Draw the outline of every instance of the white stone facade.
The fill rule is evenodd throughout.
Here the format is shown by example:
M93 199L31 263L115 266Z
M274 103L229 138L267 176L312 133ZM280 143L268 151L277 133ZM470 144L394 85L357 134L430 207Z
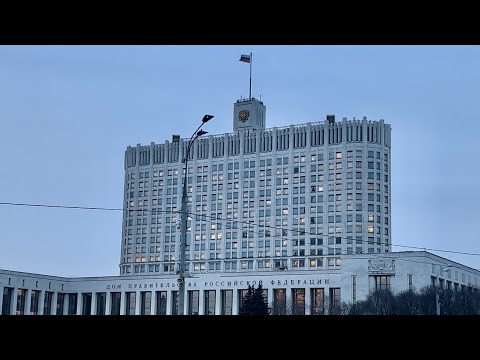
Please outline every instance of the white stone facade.
M273 311L282 314L317 314L333 312L330 306L333 301L350 303L365 299L369 292L386 283L393 293L410 289L418 290L435 282L441 286L453 288L478 287L480 279L480 271L465 266L427 252L395 252L380 254L345 255L325 268L314 271L241 271L234 273L214 272L193 274L186 282L186 293L185 314L237 315L242 293L250 284L256 286L261 282ZM73 315L126 315L175 315L178 288L176 275L95 277L87 278L65 278L3 270L0 270L0 307L2 314ZM447 265L451 266L446 272L440 270Z
M341 302L352 303L365 299L371 290L388 288L395 292L411 289L417 290L432 284L453 288L478 287L480 271L426 252L391 252L391 127L383 121L336 119L330 114L325 122L266 129L266 107L256 99L237 101L234 107L234 133L198 138L189 154L187 178L188 214L186 263L187 267L185 314L235 315L248 285L262 285L274 314L320 314L337 313ZM120 266L120 276L81 278L67 278L0 270L0 314L67 315L169 315L178 313L179 213L181 206L184 155L189 142L175 136L171 142L126 148L125 157L125 183Z
M391 126L381 121L346 119L336 123L333 115L328 115L326 122L265 129L265 106L256 99L236 103L234 107L234 133L198 138L189 154L188 169L188 211L190 215L187 232L186 266L194 273L250 271L303 270L326 269L327 256L389 252L391 248ZM178 140L145 146L128 147L125 153L125 185L120 270L121 275L175 274L178 269L180 233L179 226L184 165L181 161L188 145L188 140Z

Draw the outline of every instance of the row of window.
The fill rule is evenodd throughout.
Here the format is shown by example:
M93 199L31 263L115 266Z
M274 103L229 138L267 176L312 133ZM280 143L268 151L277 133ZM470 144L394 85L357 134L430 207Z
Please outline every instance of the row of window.
M77 293L57 293L57 299L56 304L53 303L54 293L46 291L43 304L39 304L40 291L32 290L30 309L25 309L27 289L17 289L17 302L15 306L14 313L18 315L30 314L35 315L39 314L39 306L43 306L43 315L92 315L92 297L96 297L94 313L98 315L107 315L107 293L103 292L97 293L82 293L80 300ZM300 288L291 289L291 305L287 304L286 288L273 289L273 301L269 302L267 289L263 289L263 295L266 303L270 305L273 314L278 315L292 314L297 315L305 315L306 311L305 297L308 290L310 292L311 302L310 314L317 315L328 313L333 314L338 313L340 306L340 288L333 288L327 289L330 295L328 299L324 296L325 288L314 288L310 289ZM155 304L152 300L152 291L141 291L140 293L134 292L125 292L123 314L128 315L150 315L154 313L158 315L177 315L179 311L178 291L171 291L171 308L167 312L167 291L156 291ZM188 290L186 301L188 315L197 315L201 313L205 315L215 315L217 311L217 290ZM229 289L220 291L220 315L234 315L234 290ZM121 292L110 292L108 315L121 315ZM6 287L3 292L2 315L11 315L13 293L14 289ZM237 290L237 308L235 314L239 313L241 304L246 295L248 290ZM203 311L200 311L200 300L201 292L203 297ZM137 295L140 295L138 313L136 309ZM78 313L77 311L77 302L82 302Z
M329 172L326 178L321 171L310 175L310 182L322 182L328 179L329 181L338 180L342 180L345 173L346 179L353 179L355 173L355 179L362 179L362 175L363 171L354 171L340 172ZM275 178L275 183L277 186L282 185L288 185L290 178L293 184L306 183L308 177L305 175L295 176L297 173L294 167L294 175L290 177L286 168L282 174L288 176L278 177ZM164 184L163 180L158 181L154 180L152 184L154 188L154 193L163 194L163 188ZM221 186L224 179L223 175L215 175L211 175L212 185ZM367 171L367 180L381 180L381 172ZM207 183L210 181L210 175L198 175L196 178L196 184ZM243 179L254 178L258 178L255 170L245 171L243 175ZM227 173L227 181L240 180L240 173ZM179 182L178 178L174 178L167 181L167 186L178 186ZM145 189L150 187L150 182L138 182L138 189ZM337 163L337 165L331 164L330 170L338 170L342 168L341 163ZM127 183L126 190L131 190L135 189L135 182ZM266 176L272 176L268 172L260 171L259 174L260 178ZM259 182L265 184L265 182L272 183L272 178L268 178L264 180L261 178ZM193 177L187 177L188 185L193 183ZM388 174L384 174L384 181L388 183ZM167 194L172 193L173 189L167 188ZM248 181L244 181L244 187L248 187ZM373 169L373 165L369 165L368 169ZM380 170L379 163L377 163L377 170ZM385 172L388 171L387 165L385 165ZM130 192L130 197L132 197L133 192ZM232 183L228 183L229 189ZM358 166L360 162L357 163L357 168L362 166ZM143 192L149 190L140 190ZM353 167L347 165L348 168ZM280 175L278 171L276 175ZM159 187L161 189L155 189Z
M279 270L302 268L323 268L324 266L329 269L339 269L341 265L341 257L313 257L311 258L285 259L268 259L256 260L257 269L270 269ZM241 269L254 269L254 260L248 260L248 256L245 256L242 260L229 261L230 258L224 261L206 262L192 262L193 265L185 264L186 268L190 270L190 266L195 271L202 271L207 270L207 264L209 271L220 271L222 262L223 262L225 271ZM159 264L150 264L148 265L126 265L122 267L122 274L128 274L132 273L132 269L135 274L148 272L153 273L159 273L161 269ZM164 263L162 268L163 272L168 272L175 271L175 264L168 264ZM341 255L341 253L336 254L338 249L329 248L329 255ZM300 253L298 250L294 250L294 256L305 256L304 252ZM275 256L283 256L287 256L286 250L283 255L278 251ZM360 246L357 253L364 253ZM323 250L317 255L324 255ZM248 255L248 252L244 253Z
M162 170L153 170L153 178L163 177L165 173L169 176L174 176L178 175L178 168L172 168L174 169ZM337 160L342 159L343 154L341 150L334 152L329 152L328 160ZM310 154L310 161L314 162L317 161L324 161L324 153ZM293 158L293 163L305 163L308 157L305 155L295 155ZM289 157L279 157L275 160L277 165L289 165ZM260 159L259 163L260 167L272 166L272 158ZM256 168L256 160L244 160L243 168ZM240 164L237 160L236 162L229 162L227 165L227 170L236 170L240 168ZM212 172L223 171L224 167L223 163L218 164L213 164L211 170ZM138 173L138 179L148 179L150 176L150 171L142 171ZM197 166L197 173L209 173L208 165L204 165L202 166ZM367 159L374 159L375 151L371 150L367 150ZM355 152L355 158L362 158L363 153L361 149L357 149ZM346 155L347 158L354 158L354 150L347 150ZM129 180L136 180L136 173L129 173ZM377 150L375 159L380 160L381 153ZM388 154L384 152L384 161L388 161Z
M151 254L150 261L160 261L159 257L162 247L160 246L139 246L135 247L124 247L123 252L124 255L139 254L146 254L148 249L148 253ZM292 247L299 246L305 246L305 239L301 239L277 240L274 241L275 248L287 247L289 242ZM350 236L350 239L345 239L341 237L329 236L328 239L328 245L332 245L353 244L353 236ZM261 239L258 243L257 249L267 249L268 253L264 255L259 252L257 256L262 257L269 256L269 250L271 249L270 240L265 240L265 244ZM310 238L310 243L307 247L311 248L315 246L324 247L322 238ZM239 242L235 240L232 242L227 240L225 247L226 250L234 250L238 248ZM218 252L222 250L221 242L217 241L216 243L209 243L209 250ZM205 242L194 244L193 252L205 251L207 243ZM241 241L241 249L254 248L254 241L248 241L248 247L247 245L247 241ZM176 246L173 244L164 246L164 252L165 254L176 251ZM373 236L369 238L368 244L375 244ZM380 236L377 239L377 245L382 245ZM142 259L134 262L146 262L143 256ZM362 244L363 240L357 240L356 244ZM186 252L190 252L190 245L187 246ZM384 245L388 246L388 240L387 238ZM209 253L211 257L214 253ZM299 255L305 255L303 252ZM167 255L171 257L175 255ZM253 254L248 256L253 257ZM170 259L163 259L168 261ZM300 251L306 251L304 249Z

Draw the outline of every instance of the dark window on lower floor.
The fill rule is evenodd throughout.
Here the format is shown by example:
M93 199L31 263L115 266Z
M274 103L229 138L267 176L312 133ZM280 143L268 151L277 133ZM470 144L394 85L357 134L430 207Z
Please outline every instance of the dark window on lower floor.
M12 313L11 312L13 293L14 288L4 287L3 292L3 297L2 310L1 314L4 315L9 315Z
M106 293L104 292L100 293L96 293L96 315L105 315L106 313Z
M287 314L286 301L286 289L273 289L273 314L276 315L285 315Z
M156 295L156 315L166 315L167 305L167 292L165 291L157 291Z
M340 288L331 288L329 289L330 307L330 314L340 314L341 308L341 303Z
M295 315L305 315L305 290L306 289L303 288L299 289L292 289L292 314Z
M63 315L64 311L65 297L65 293L58 293L57 295L56 314L57 315Z
M324 289L322 288L313 288L315 289L311 289L311 314L314 315L323 315L324 313Z
M68 294L68 315L76 315L77 311L77 307L78 295L75 293L72 293Z
M111 303L110 314L113 315L120 315L121 297L121 293L119 292L113 292L109 295L111 295Z
M375 290L390 290L391 276L387 275L380 275L378 276L374 276L375 280Z
M44 302L43 307L44 305L43 314L46 315L50 315L52 314L52 310L53 292L46 291L44 297Z

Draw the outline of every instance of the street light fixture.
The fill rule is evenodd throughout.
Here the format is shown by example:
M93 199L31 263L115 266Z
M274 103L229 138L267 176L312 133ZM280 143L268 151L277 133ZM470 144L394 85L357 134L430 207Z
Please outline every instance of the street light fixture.
M200 128L215 116L212 115L204 115L202 122L192 135L188 143L187 149L182 161L185 165L184 170L183 191L182 194L180 234L180 263L178 273L179 276L177 280L179 285L178 302L179 307L178 312L179 315L184 315L185 295L185 263L187 240L186 242L187 219L187 184L188 160L191 147L197 138L208 133Z
M212 119L214 116L212 115L204 115L203 120L202 118L202 123L205 123Z
M436 309L437 315L440 315L440 310L439 295L438 288L436 288ZM452 268L452 265L450 264L446 264L448 265L440 266L440 267L438 271L436 273L436 277L438 278L441 272L445 271L444 270Z

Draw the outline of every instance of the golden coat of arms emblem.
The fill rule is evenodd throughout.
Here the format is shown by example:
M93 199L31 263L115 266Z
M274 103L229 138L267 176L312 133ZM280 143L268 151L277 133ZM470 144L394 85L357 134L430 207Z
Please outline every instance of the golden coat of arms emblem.
M247 110L241 110L238 115L239 120L242 122L246 122L248 119L249 115L249 111Z

